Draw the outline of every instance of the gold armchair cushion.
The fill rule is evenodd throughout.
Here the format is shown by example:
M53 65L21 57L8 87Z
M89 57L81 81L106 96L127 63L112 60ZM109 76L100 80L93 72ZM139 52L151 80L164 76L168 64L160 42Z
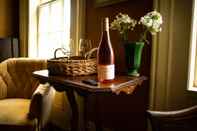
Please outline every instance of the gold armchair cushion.
M34 125L36 121L28 119L28 115L27 115L29 111L30 100L26 99L14 98L10 98L8 99L0 100L0 119L1 125L21 125L19 126L28 125Z

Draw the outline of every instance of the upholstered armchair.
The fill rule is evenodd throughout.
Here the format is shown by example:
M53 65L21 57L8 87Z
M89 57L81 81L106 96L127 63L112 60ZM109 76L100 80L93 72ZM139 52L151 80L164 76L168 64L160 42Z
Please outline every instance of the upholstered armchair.
M38 70L46 68L46 60L35 59L25 58L12 58L7 60L0 63L0 131L7 131L11 130L18 131L33 131L42 129L47 122L49 117L53 98L54 94L54 89L48 84L40 84L37 80L32 77L32 71Z
M150 121L152 129L152 131L197 131L197 105L195 105L190 107L178 110L172 111L155 111L149 110L147 111L148 117Z

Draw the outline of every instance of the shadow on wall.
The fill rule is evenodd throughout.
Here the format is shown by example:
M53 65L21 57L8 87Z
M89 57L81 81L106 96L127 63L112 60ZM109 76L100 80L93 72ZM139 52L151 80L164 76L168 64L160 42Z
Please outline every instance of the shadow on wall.
M19 57L19 48L18 39L16 38L0 38L0 62L1 62L6 59L13 57Z

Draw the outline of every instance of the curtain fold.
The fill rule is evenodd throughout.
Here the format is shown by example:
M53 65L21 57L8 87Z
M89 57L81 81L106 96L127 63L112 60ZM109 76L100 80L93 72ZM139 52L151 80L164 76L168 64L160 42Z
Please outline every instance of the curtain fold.
M20 55L22 57L27 57L28 55L28 22L29 6L29 0L19 0L19 43L20 47L19 45Z

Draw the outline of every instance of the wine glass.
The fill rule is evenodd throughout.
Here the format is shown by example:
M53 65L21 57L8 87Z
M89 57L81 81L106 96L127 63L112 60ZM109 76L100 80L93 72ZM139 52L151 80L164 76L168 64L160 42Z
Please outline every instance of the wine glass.
M75 50L75 45L73 44L75 44L73 39L70 39L69 42L70 55L71 56L73 56L75 53L74 54Z
M78 50L79 56L85 57L85 54L91 50L92 48L92 41L89 39L80 39L79 42L79 52Z

